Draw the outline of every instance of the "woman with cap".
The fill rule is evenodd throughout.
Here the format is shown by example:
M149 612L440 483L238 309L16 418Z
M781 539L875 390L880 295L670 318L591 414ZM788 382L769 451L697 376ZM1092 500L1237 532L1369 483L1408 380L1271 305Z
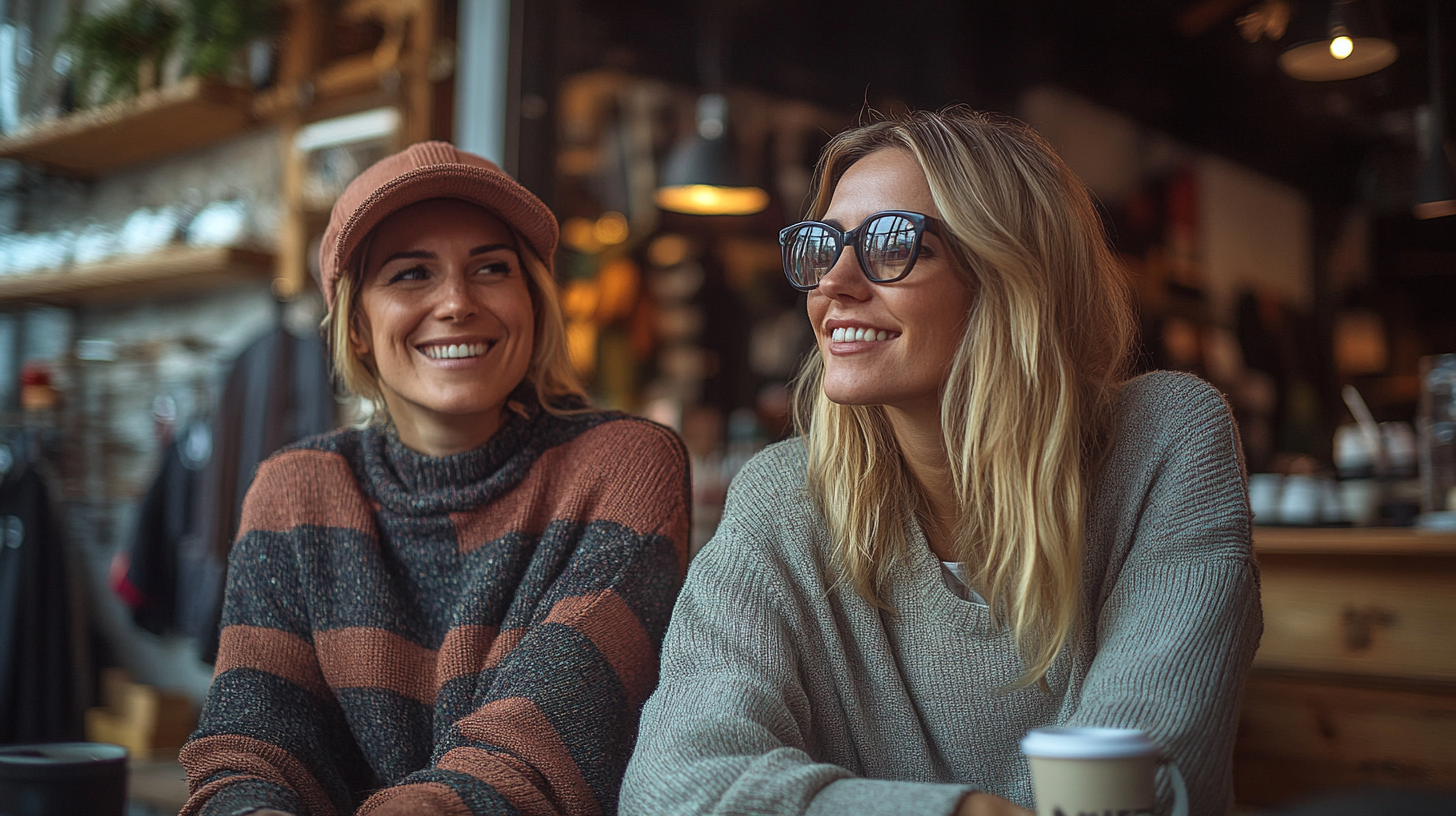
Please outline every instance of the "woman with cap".
M690 496L685 451L671 431L644 420L588 408L565 355L564 330L550 268L558 237L556 219L536 197L482 158L436 142L417 144L372 166L348 187L334 207L320 255L335 373L348 388L376 404L378 422L301 441L261 464L246 499L230 562L218 660L197 730L180 755L192 790L184 814L354 814L613 813L642 703L655 684L657 652L685 564Z
M622 813L890 814L1026 814L1033 799L1029 767L1017 744L1030 730L1054 725L1143 729L1181 768L1193 814L1225 814L1231 804L1231 756L1242 684L1260 634L1259 595L1237 432L1222 396L1194 376L1162 372L1125 379L1132 332L1126 285L1088 193L1046 143L1022 124L960 108L906 115L839 134L826 148L817 166L810 218L781 232L785 273L804 292L817 346L797 384L797 438L767 448L745 466L732 484L719 531L694 559L664 645L660 684L644 709L639 744L623 785ZM1177 784L1163 777L1158 812L1166 813Z

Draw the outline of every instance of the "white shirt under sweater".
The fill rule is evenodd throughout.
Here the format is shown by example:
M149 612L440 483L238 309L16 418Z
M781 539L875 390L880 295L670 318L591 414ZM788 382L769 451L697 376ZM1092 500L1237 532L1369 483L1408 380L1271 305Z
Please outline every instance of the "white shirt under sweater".
M749 462L733 482L719 532L693 561L664 645L659 686L645 706L635 754L627 770L620 804L622 814L721 813L786 814L949 814L966 791L984 790L1031 808L1030 772L1017 744L1028 729L1055 724L1145 728L1176 760L1186 778L1194 815L1225 814L1231 805L1231 755L1241 691L1262 627L1239 443L1227 406L1215 389L1192 376L1160 372L1131 380L1120 392L1116 438L1093 488L1087 531L1081 621L1047 676L1050 694L1035 687L1004 692L1024 668L1005 631L990 631L987 607L961 600L948 589L939 563L912 522L908 556L894 566L886 595L896 614L879 611L841 584L824 527L805 489L806 453L797 439L770 447ZM1169 785L1160 779L1160 812L1170 807Z
M950 562L942 561L943 578L949 591L960 599L979 605L986 606L987 602L977 591L969 586L962 578L963 565L957 562Z

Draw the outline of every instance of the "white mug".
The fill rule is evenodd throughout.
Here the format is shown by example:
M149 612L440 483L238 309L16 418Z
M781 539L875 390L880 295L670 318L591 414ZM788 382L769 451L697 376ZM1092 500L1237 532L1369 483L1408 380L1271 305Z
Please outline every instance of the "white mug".
M1320 514L1323 490L1320 480L1312 475L1294 474L1286 476L1279 506L1279 519L1283 524L1310 526L1320 523L1321 519Z
M1275 473L1255 473L1248 476L1248 496L1252 515L1256 524L1267 525L1280 523L1280 508L1284 479L1283 475Z

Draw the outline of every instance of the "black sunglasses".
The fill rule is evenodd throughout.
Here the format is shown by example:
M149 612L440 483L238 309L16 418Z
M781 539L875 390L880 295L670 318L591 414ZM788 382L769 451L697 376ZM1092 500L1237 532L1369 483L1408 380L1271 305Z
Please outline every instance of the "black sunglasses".
M792 286L802 291L811 291L838 261L846 244L853 246L861 269L869 280L876 283L891 283L906 278L919 255L924 233L928 229L939 234L939 224L933 217L913 212L891 210L872 214L857 227L847 231L819 221L804 221L785 228L779 233L785 275Z

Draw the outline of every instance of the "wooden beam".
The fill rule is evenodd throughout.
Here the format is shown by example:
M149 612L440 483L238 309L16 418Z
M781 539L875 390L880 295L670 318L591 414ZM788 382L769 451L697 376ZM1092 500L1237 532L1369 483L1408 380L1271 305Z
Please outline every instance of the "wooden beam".
M309 240L303 194L307 171L306 157L294 148L294 140L305 119L307 107L311 104L312 88L310 80L314 73L325 13L321 0L304 0L289 8L290 19L280 62L279 86L292 104L280 110L279 133L282 172L281 189L283 215L280 227L278 263L274 283L274 293L278 298L289 299L304 291L309 284L307 251Z

